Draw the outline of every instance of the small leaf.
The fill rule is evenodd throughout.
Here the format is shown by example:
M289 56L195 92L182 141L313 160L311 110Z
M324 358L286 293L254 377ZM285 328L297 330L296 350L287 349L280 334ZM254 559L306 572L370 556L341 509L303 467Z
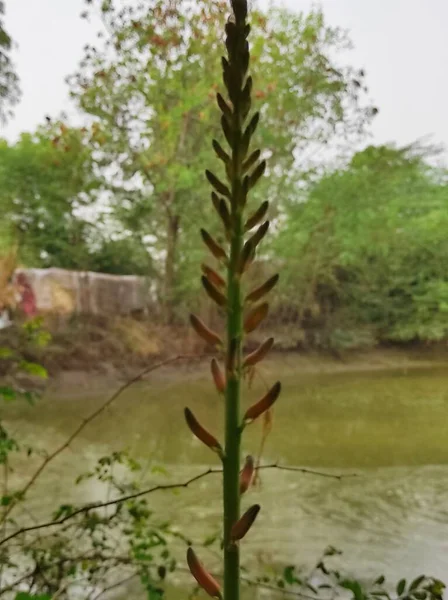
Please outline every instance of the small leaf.
M401 579L398 583L396 589L396 591L399 596L401 596L405 590L406 586L406 579Z
M25 361L21 361L19 364L19 369L31 375L45 379L48 377L48 373L44 367L36 363Z
M422 575L414 579L410 585L409 590L411 591L419 587L422 582L426 579L426 575Z

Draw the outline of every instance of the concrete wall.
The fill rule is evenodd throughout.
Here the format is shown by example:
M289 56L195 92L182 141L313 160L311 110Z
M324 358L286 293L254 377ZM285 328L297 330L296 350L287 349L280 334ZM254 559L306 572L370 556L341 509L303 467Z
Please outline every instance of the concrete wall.
M144 277L134 276L120 276L89 272L71 271L55 268L48 269L18 269L15 274L24 273L29 281L36 298L37 310L42 313L69 314L118 315L126 315L136 311L146 310L150 298L148 281Z

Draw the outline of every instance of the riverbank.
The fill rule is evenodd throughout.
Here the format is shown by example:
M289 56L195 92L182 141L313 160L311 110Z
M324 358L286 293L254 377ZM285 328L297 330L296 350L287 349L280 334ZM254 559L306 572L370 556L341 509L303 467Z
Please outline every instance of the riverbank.
M0 347L13 348L26 360L42 364L49 373L48 388L68 393L81 390L87 393L112 389L136 376L139 372L161 363L168 362L150 373L151 380L173 380L195 378L207 372L210 352L188 326L164 327L147 321L121 317L111 318L83 318L45 322L44 327L52 336L46 347L25 343L19 327L12 327L0 332ZM348 350L319 350L292 342L294 335L288 337L275 331L265 331L260 334L259 338L251 337L247 349L255 348L267 335L275 335L276 343L268 361L263 364L263 369L275 371L279 367L284 371L300 374L332 373L396 369L400 370L444 366L448 364L448 344L381 345L374 347L359 347Z
M399 371L404 374L408 371L448 367L448 352L440 348L378 348L361 351L352 351L338 358L327 354L316 352L274 352L263 362L262 373L268 377L279 371L285 374L293 374L297 377L322 374L327 375L343 373L356 373L380 371ZM142 376L141 380L162 383L176 383L180 381L186 382L203 378L208 376L209 356L192 355L176 355L166 358L152 357L144 366L126 365L116 368L112 363L102 362L98 370L60 370L49 379L47 390L50 394L56 393L65 397L82 394L87 395L111 391L131 380L144 370L150 371Z

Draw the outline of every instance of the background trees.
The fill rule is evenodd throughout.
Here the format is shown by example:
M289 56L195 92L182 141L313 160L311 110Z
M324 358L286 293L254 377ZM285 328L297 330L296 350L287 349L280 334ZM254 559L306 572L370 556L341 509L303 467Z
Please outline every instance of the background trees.
M3 17L5 13L5 3L0 0L0 124L2 124L10 114L10 109L18 100L20 95L18 78L11 60L10 53L13 43L11 38L4 26Z
M160 266L167 318L172 321L179 299L192 287L191 266L199 257L195 246L198 219L208 220L208 203L203 171L210 138L216 135L215 101L219 71L225 2L202 0L194 4L175 1L153 0L149 3L124 7L111 1L90 4L99 9L104 27L99 34L100 48L87 47L79 71L71 80L73 95L81 109L92 117L96 128L95 151L100 165L110 165L109 179L126 192L127 200L123 203L123 193L115 197L115 213L125 227L134 226L140 233L153 235L153 247L163 262ZM363 73L338 64L332 57L349 43L342 31L328 27L320 10L299 16L276 8L268 16L258 11L253 16L254 95L263 116L260 137L273 166L257 197L276 199L278 211L287 197L294 194L298 178L315 166L312 157L336 138L353 140L362 131L373 111L360 102L364 91Z

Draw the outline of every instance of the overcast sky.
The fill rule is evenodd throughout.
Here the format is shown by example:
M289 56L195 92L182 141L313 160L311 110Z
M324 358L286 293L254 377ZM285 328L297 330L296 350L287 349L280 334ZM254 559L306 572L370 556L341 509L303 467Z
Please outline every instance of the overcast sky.
M448 0L322 0L320 3L330 24L347 28L355 47L348 57L352 65L366 70L370 96L381 111L373 126L374 143L393 142L404 144L429 135L432 141L448 146ZM46 114L56 115L63 110L72 115L64 77L75 70L85 43L94 40L95 26L80 19L79 15L84 5L82 0L6 0L6 27L18 45L15 60L22 85L23 97L15 112L15 117L0 134L13 140L21 131L32 129L41 122ZM284 0L283 4L295 10L308 10L314 2L310 0Z

